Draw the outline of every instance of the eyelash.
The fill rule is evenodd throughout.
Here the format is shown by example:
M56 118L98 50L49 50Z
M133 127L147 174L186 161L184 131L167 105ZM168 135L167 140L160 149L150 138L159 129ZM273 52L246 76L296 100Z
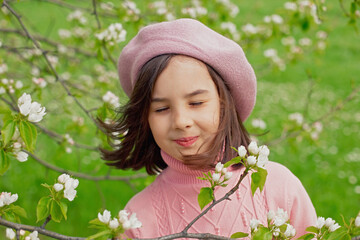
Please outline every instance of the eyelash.
M195 106L199 106L203 104L205 102L192 102L188 105ZM156 109L155 112L160 113L165 111L169 109L168 107L163 107L165 108Z

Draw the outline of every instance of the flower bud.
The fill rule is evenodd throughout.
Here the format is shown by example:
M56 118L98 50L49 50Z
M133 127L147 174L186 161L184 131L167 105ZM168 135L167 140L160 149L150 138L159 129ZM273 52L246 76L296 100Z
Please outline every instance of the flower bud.
M219 182L221 176L220 173L214 173L212 176L213 181L215 182Z
M340 229L340 225L337 223L333 224L333 225L329 227L329 232L333 232L337 230L339 227Z
M319 229L321 229L325 224L325 218L323 217L318 217L315 227Z
M275 228L277 229L274 229L273 234L273 236L278 237L280 233L280 229L279 228Z
M250 166L254 166L256 164L256 160L257 161L255 156L248 156L247 159L247 161Z
M265 157L269 156L270 152L270 151L266 145L263 145L259 147L259 155L263 156L267 156Z
M275 212L271 210L270 210L267 215L267 219L270 221L274 219L273 218L275 217Z
M335 224L335 220L334 220L331 218L327 218L325 221L325 226L329 228L330 227Z
M259 153L259 149L256 142L254 141L253 141L249 144L248 149L250 152L251 153L255 155L257 155Z
M247 152L246 148L244 146L240 146L238 149L238 153L241 158L244 158L246 156Z
M357 216L355 220L355 225L356 227L360 227L360 216Z
M63 174L58 177L58 182L61 183L65 184L65 182L71 177L69 175L64 173L65 174Z
M220 162L218 162L215 167L215 171L217 172L221 172L223 168L224 165Z
M64 185L59 183L55 183L57 184L54 184L54 188L56 192L57 192L61 191L64 187Z
M287 227L285 233L284 233L286 237L290 238L295 236L296 235L296 231L294 227L292 225L288 224L287 223Z
M115 218L109 222L109 226L111 229L115 229L119 227L119 221Z
M26 231L22 229L20 231L20 235L23 236L25 235Z
M250 222L250 227L252 230L256 230L259 224L260 224L259 220L255 219L251 219Z
M224 176L224 180L229 180L232 176L233 173L231 172L226 172Z
M101 222L106 223L106 224L110 222L111 215L110 211L106 210L104 210L103 214L99 213L98 214L98 218Z
M6 228L6 236L7 238L13 240L11 239L15 239L16 236L14 230L10 228Z

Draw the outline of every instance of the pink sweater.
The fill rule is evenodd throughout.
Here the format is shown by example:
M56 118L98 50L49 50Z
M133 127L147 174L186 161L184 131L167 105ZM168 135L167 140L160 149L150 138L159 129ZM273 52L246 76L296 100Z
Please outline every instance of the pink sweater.
M303 235L306 227L316 224L316 212L307 193L299 180L284 166L271 161L267 166L268 175L264 189L261 194L258 189L253 197L251 193L250 183L251 179L249 175L243 180L238 190L230 197L231 201L225 200L217 205L199 220L189 229L189 233L210 233L228 237L235 232L250 232L250 220L254 218L260 220L266 227L267 219L267 213L270 209L275 211L279 208L286 210L290 218L290 222L297 231L296 237ZM162 156L168 167L156 179L152 184L136 195L129 201L125 209L132 213L136 213L139 220L143 224L142 228L129 230L125 233L132 238L144 238L157 237L182 231L188 223L192 220L201 212L197 202L197 197L201 188L209 186L208 182L195 178L202 175L202 171L190 169L179 161L162 152ZM233 170L233 176L229 181L228 187L215 189L215 198L220 198L235 185L244 169Z

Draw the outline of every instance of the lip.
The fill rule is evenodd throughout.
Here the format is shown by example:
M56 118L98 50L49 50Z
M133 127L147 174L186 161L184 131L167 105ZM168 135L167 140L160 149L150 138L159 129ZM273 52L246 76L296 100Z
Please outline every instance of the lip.
M198 137L199 136L192 136L194 137L190 137L175 139L174 142L175 142L179 145L185 147L189 147L195 143L197 141Z

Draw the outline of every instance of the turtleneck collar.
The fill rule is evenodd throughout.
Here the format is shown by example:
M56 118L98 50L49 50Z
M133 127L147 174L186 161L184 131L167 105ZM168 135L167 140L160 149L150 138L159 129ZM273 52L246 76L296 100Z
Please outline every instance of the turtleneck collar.
M161 151L161 155L163 159L168 166L165 170L163 170L161 174L163 178L167 181L169 181L177 183L190 184L196 184L205 183L205 181L203 180L197 179L197 177L202 177L204 172L205 173L208 171L196 170L192 169L187 166L180 161L167 154L167 153L162 150Z

